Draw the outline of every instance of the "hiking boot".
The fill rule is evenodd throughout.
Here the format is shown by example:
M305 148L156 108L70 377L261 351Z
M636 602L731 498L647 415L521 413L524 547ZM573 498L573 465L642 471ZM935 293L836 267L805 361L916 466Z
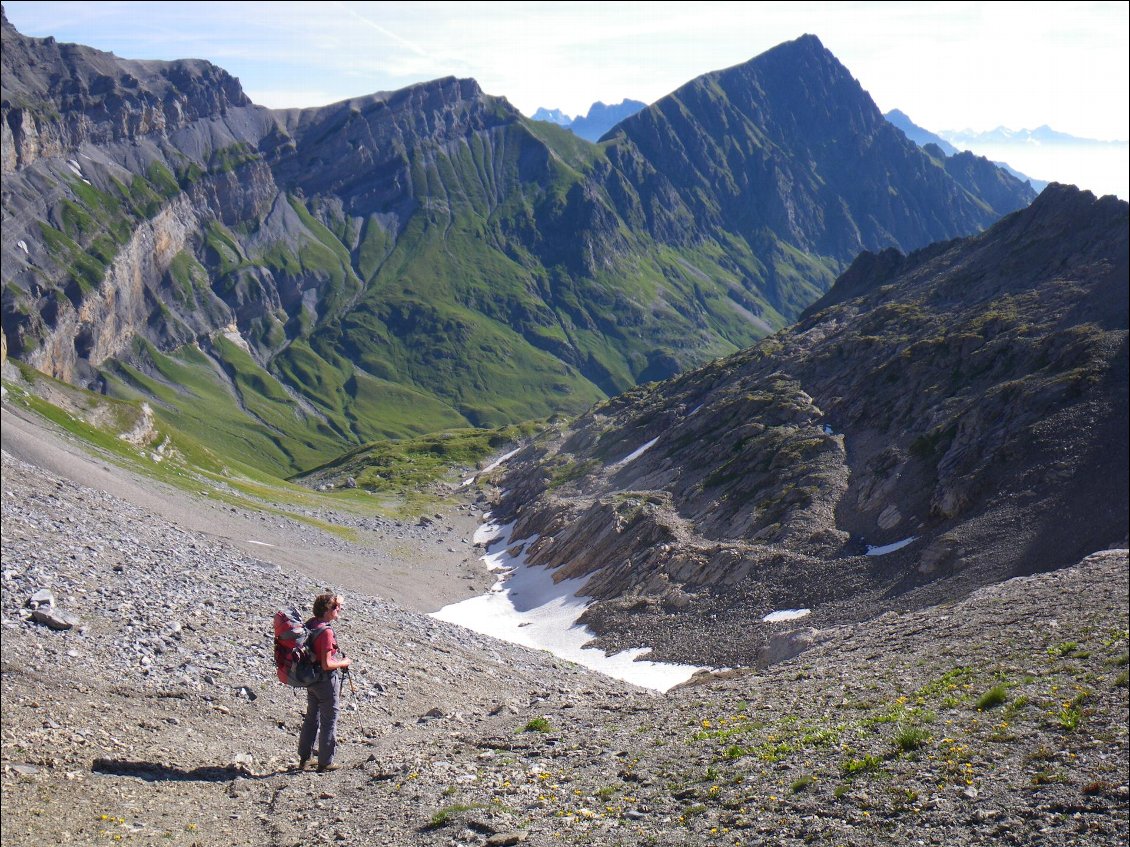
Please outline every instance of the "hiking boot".
M323 765L318 765L317 769L317 773L321 773L335 771L341 769L341 765L334 763Z
M301 758L296 770L301 771L305 771L309 762L309 758Z

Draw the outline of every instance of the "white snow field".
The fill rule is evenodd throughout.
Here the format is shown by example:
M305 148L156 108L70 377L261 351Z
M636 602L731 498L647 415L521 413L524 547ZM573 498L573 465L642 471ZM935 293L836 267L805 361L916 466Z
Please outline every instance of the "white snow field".
M474 534L475 543L490 543L483 559L489 569L500 573L500 578L486 594L449 605L432 614L436 618L516 644L547 651L556 656L601 673L643 687L663 692L687 680L701 668L690 665L660 663L636 659L649 652L649 648L637 648L610 655L599 649L584 647L596 634L576 622L592 600L577 596L585 581L584 577L554 582L551 569L526 565L526 549L538 536L511 541L513 524L501 525L491 522L488 514L487 521Z
M774 611L766 615L762 618L762 622L777 622L797 619L802 618L810 614L811 610L807 608L800 608L796 609L790 609Z
M916 540L917 536L912 536L905 539L882 546L878 546L868 545L865 555L870 556L879 556L894 552L912 543Z
M636 459L658 442L659 437L655 437L628 455L613 464L612 467L620 467L628 464Z

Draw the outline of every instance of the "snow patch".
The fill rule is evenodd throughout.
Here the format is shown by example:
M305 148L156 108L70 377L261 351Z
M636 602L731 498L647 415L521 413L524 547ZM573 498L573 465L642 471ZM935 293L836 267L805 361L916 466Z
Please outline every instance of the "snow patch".
M480 473L486 473L495 469L518 453L521 448L517 448L501 456L489 464L480 471Z
M867 545L866 556L879 556L894 552L907 546L916 540L917 536L912 536L905 539L882 546Z
M83 176L80 164L75 160L71 159L67 160L67 164L74 174L80 178L86 185L91 185L90 181Z
M275 547L275 545L266 542L256 541L258 540L247 539L247 543L261 546L270 547Z
M466 478L461 482L460 487L465 487L474 483L478 475L490 472L515 455L522 448L518 448L501 456L486 466L476 475ZM506 496L504 491L503 496Z
M502 535L508 535L513 528L514 524L501 525L492 521L491 516L489 512L484 515L484 523L479 526L475 531L473 535L473 543L477 545L485 545Z
M612 677L643 687L664 691L689 679L700 667L636 660L649 652L651 648L635 648L608 656L600 649L583 647L596 634L576 621L592 601L577 595L587 578L582 577L554 582L551 569L526 564L527 550L538 536L511 541L514 524L501 525L491 522L488 514L487 522L475 532L475 543L492 541L483 560L489 569L501 573L500 578L486 594L444 607L430 616L497 638L534 649L546 650L556 656Z
M623 466L635 460L659 441L659 436L643 445L625 457L613 464L612 467L618 467Z
M807 608L800 608L796 609L790 609L774 611L766 615L762 618L763 622L775 622L791 620L802 618L810 614L811 610Z
M22 240L17 240L17 246L22 249L24 253L29 255L29 250L26 242Z

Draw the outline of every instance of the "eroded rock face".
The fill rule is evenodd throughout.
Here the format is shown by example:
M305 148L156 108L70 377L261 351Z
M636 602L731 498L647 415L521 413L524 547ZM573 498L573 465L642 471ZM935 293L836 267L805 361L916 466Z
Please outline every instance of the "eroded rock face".
M1127 203L1053 184L1030 209L1012 215L981 236L932 247L909 256L864 256L798 324L749 350L653 387L624 393L511 459L498 512L524 535L542 535L530 560L570 576L591 575L584 591L598 601L585 615L610 647L649 642L665 657L744 665L788 649L767 644L773 630L760 619L773 610L808 606L817 629L893 609L939 602L1012 576L1064 566L1127 537ZM666 602L682 594L695 595L691 605Z
M74 384L82 383L84 376L107 359L124 351L148 320L159 293L155 289L177 253L184 249L198 224L192 204L182 195L163 207L152 220L142 222L133 232L110 266L101 286L83 300L78 308L68 303L61 306L54 326L45 332L43 341L28 359L29 364L55 377Z
M8 175L43 158L68 154L86 144L106 144L152 134L167 136L197 120L251 104L235 78L208 62L193 60L173 62L132 62L84 46L26 37L15 31L4 17L3 67L4 99L0 124L3 174Z

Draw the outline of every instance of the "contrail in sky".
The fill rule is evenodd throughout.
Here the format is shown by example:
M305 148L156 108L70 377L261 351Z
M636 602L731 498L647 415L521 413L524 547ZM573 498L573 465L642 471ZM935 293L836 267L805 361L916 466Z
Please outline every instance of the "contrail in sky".
M343 2L335 2L334 5L346 12L358 20L386 36L398 42L421 56L428 56L427 52L416 44L396 34L363 16Z

